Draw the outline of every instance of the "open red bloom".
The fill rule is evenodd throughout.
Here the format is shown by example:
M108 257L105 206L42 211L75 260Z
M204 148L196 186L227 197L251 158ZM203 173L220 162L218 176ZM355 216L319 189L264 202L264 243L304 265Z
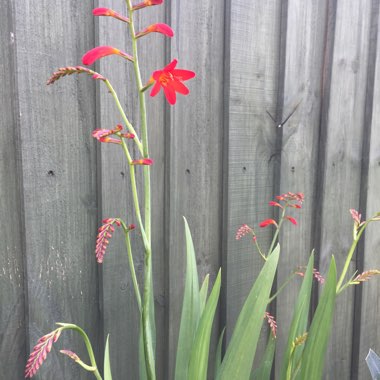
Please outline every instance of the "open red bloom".
M167 100L173 106L176 102L176 92L185 95L189 94L189 90L183 83L183 81L188 80L195 77L195 73L191 71L187 70L179 69L175 69L178 60L174 59L171 63L167 65L164 69L156 71L152 74L152 79L155 83L151 92L150 95L153 96L157 95L162 86Z
M143 2L136 4L138 5L133 6L133 10L136 10L150 6L159 5L163 3L163 0L144 0Z
M136 38L139 38L145 35L150 33L155 32L161 33L169 37L173 37L174 36L174 32L172 28L168 25L164 23L156 23L158 24L154 24L150 25L146 28L140 32L136 34Z
M272 224L276 226L276 227L278 226L275 220L273 219L267 219L263 221L258 225L262 228L264 228Z
M109 8L97 8L92 10L94 11L92 12L94 16L109 16L117 19L121 21L129 23L130 22L129 18L123 16L113 10Z
M125 58L131 61L135 60L134 59L133 57L122 51L116 48L109 46L99 46L95 48L94 48L89 51L82 57L82 61L84 65L91 65L97 60L103 57L111 55L116 54Z

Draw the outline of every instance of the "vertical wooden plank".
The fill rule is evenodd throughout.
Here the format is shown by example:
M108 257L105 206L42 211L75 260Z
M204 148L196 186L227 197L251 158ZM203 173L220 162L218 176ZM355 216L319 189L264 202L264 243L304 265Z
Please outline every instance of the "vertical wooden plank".
M248 239L239 241L235 240L236 229L244 223L257 227L260 221L270 216L273 211L267 205L273 194L273 179L275 163L278 162L278 152L276 152L276 129L266 112L275 113L277 100L280 45L281 1L259 1L249 2L237 0L230 4L230 33L228 46L230 58L228 64L229 88L226 94L227 111L229 120L228 131L228 154L227 167L228 175L227 196L225 205L227 209L225 222L226 252L224 259L225 277L224 281L227 334L227 342L231 336L238 315L249 291L263 264L262 260ZM260 243L267 250L271 240L271 230L258 230ZM259 346L264 348L266 337ZM265 350L259 348L259 354Z
M87 331L97 354L99 332L98 277L93 251L96 228L97 207L96 203L95 146L90 137L90 132L95 122L95 86L88 78L65 78L47 89L45 82L54 68L78 63L83 52L93 45L93 24L90 17L91 8L89 3L50 1L15 1L15 35L17 43L17 70L23 182L27 273L30 344L31 349L38 338L55 328L55 322L63 321L76 323ZM47 380L61 378L89 379L92 375L88 374L60 355L58 350L53 350L36 378ZM88 358L83 343L75 334L64 334L57 345L74 350L83 358Z
M315 2L309 1L289 0L286 40L286 50L284 86L284 102L282 119L285 119L298 103L302 101L296 111L283 128L281 158L281 193L290 191L295 192L304 192L306 200L302 209L289 212L298 220L298 227L285 222L281 236L281 244L282 252L278 272L278 287L282 284L298 265L306 265L312 248L313 227L312 222L315 217L315 209L314 205L316 180L321 102L323 64L324 56L327 0ZM296 284L292 284L285 289L277 300L277 313L278 331L276 349L276 374L279 375L295 302L298 296L300 280Z
M380 211L380 201L379 197L380 187L380 132L378 127L380 120L380 30L378 26L379 14L378 12L376 28L377 27L376 65L373 86L373 98L367 100L372 103L372 116L370 139L368 177L368 183L367 188L363 187L361 191L367 191L367 198L366 213L367 217L371 217L375 213ZM362 285L362 299L361 310L356 310L357 313L361 313L360 341L352 344L359 344L358 379L370 379L370 375L366 364L364 360L370 348L379 354L380 350L380 330L378 321L379 307L379 278L375 278ZM379 235L380 223L377 222L367 228L365 235L365 239L364 270L375 269L380 269L380 259L377 253L380 245Z
M197 77L189 83L190 95L186 97L179 96L176 105L170 109L170 122L169 149L170 155L168 173L168 232L169 236L167 264L169 280L168 340L169 369L166 379L173 379L183 294L185 265L184 228L182 216L186 216L194 239L200 280L209 272L212 284L220 265L221 234L220 227L222 212L221 207L222 181L223 89L224 0L206 0L201 2L187 2L171 1L171 24L176 33L171 46L171 54L167 62L174 58L178 59L178 67L196 71ZM212 339L210 351L211 359L215 350L217 334ZM215 332L219 329L217 316L214 323Z
M359 3L354 1L342 1L337 3L334 48L330 92L330 100L327 121L327 140L323 142L325 146L325 169L323 181L323 202L321 206L321 223L320 266L325 273L333 253L337 262L338 274L341 270L348 250L351 243L352 221L348 212L349 208L357 208L359 203L363 130L363 118L365 106L365 87L367 72L367 66L371 9L371 1L363 1ZM334 326L326 360L326 379L350 378L351 360L351 349L353 314L353 290L349 289L338 297L335 315Z
M131 277L128 265L124 240L121 232L114 234L103 265L103 301L104 335L109 333L111 337L112 367L115 378L123 378L126 374L133 379L139 379L138 352L139 316ZM152 169L152 243L157 336L156 360L157 378L164 379L166 350L165 315L164 230L164 172L165 156L164 111L162 99L151 99L147 94L148 122L150 145L150 156L155 160ZM102 218L115 216L123 218L126 222L138 225L135 217L130 186L129 169L121 147L104 144L101 148L101 177L100 182L101 192ZM100 70L111 82L115 88L131 122L139 131L138 97L135 83L133 65L114 57L100 61ZM165 41L163 35L153 34L139 40L139 56L142 72L143 81L147 81L153 71L162 68L164 64ZM131 43L127 25L111 18L99 18L99 45L112 45L131 53ZM100 113L99 123L102 128L109 128L123 122L111 96L100 83L99 91ZM138 31L153 23L165 21L165 6L156 6L135 12L136 30ZM143 281L143 259L144 255L139 234L137 230L131 234L137 275L141 286ZM124 1L115 0L106 5L123 14L128 14ZM137 168L139 190L143 193L142 168ZM129 145L134 157L139 158L139 154L132 141Z
M17 114L16 110L17 98L15 83L14 49L15 47L13 19L14 15L12 2L0 4L0 50L2 54L0 61L0 80L2 84L0 88L0 177L0 231L2 231L2 238L0 242L0 328L0 361L8 364L2 366L2 377L22 379L24 365L26 358L25 300L23 255L22 246L22 215L20 207L20 182L18 166L19 155L17 149Z

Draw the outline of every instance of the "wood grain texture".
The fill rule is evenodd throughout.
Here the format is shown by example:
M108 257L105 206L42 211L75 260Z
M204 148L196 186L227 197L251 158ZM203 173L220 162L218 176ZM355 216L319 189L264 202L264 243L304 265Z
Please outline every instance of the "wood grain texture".
M378 54L380 47L380 30L377 23L377 46L376 48L377 56L375 63L375 73L373 85L373 97L367 100L372 103L369 153L368 182L366 189L367 193L366 217L368 218L380 211L380 201L379 197L380 189L380 133L379 129L380 117L380 55ZM360 342L354 342L359 345L358 379L370 379L370 375L366 364L364 360L370 348L379 354L380 350L380 331L378 318L380 305L379 278L378 276L365 283L362 284L362 300L361 309ZM380 269L380 258L378 254L380 243L379 235L380 223L376 222L369 226L365 233L365 241L364 270L375 269ZM379 18L379 12L376 19L378 23Z
M281 6L280 1L259 1L253 2L235 1L231 3L230 18L230 33L228 46L230 59L228 63L229 81L229 90L226 101L229 122L228 127L228 154L227 164L228 180L225 207L227 208L225 221L226 249L224 260L225 276L224 282L227 335L227 342L230 338L238 315L249 291L263 264L262 260L256 251L249 238L235 241L236 230L244 223L256 228L259 222L271 216L274 210L267 206L273 195L273 175L279 152L276 152L276 127L266 113L266 109L274 114L277 107ZM271 239L271 230L258 230L258 240L263 248L268 250ZM258 344L258 357L264 352L266 337Z
M123 378L126 374L134 379L138 379L138 346L139 318L132 281L129 270L122 231L117 231L112 240L103 267L103 297L104 335L110 333L112 358L112 371L116 378ZM163 99L151 98L147 95L148 126L150 143L150 155L154 161L152 168L152 242L157 338L157 355L156 360L157 378L164 379L166 351L165 308L166 304L165 295L164 246L164 216L164 194L165 134ZM127 161L120 147L103 144L101 148L100 183L102 218L115 216L120 217L128 223L138 224L134 214ZM100 62L100 70L113 84L128 117L139 132L138 98L132 64L117 57L111 57ZM139 56L142 72L142 79L145 84L153 71L164 67L165 41L163 35L153 34L138 40ZM127 25L107 17L99 19L99 45L111 45L131 53L131 43ZM99 127L108 128L123 123L113 99L101 83L99 89L100 114ZM136 29L138 31L153 23L165 21L165 6L158 6L145 9L135 13ZM131 233L136 272L141 286L143 281L143 261L144 255L138 230ZM123 14L127 14L125 2L114 0L106 5ZM142 167L136 167L139 191L143 194ZM129 145L132 156L139 159L139 153L131 141ZM140 200L140 206L143 211L143 204Z
M295 226L290 223L285 223L280 237L281 245L281 254L278 272L278 287L282 284L297 266L307 266L309 255L313 248L312 231L315 207L314 203L317 174L321 102L322 98L322 78L325 43L324 39L327 19L326 14L327 1L311 2L304 2L297 0L290 0L288 4L286 42L286 53L284 79L284 100L282 121L291 113L297 104L301 102L294 114L282 128L281 170L280 193L291 192L303 192L305 196L305 202L301 210L292 210L288 213L297 219L299 225ZM277 321L279 326L276 347L276 372L278 377L281 369L283 354L286 346L294 305L299 292L301 279L296 278L281 294L277 300Z
M334 44L330 90L330 100L327 119L327 140L323 142L325 146L325 163L323 183L323 202L321 206L321 222L320 267L323 273L327 272L327 267L333 253L337 262L338 274L341 271L352 239L352 220L349 214L348 209L358 207L360 194L361 164L363 136L363 121L365 106L365 86L367 74L367 66L371 9L371 1L364 1L360 3L352 1L344 1L337 4ZM350 378L352 329L354 306L352 288L339 295L335 311L334 325L326 360L326 379ZM351 271L355 270L353 264Z
M15 1L15 26L18 94L22 159L23 203L25 222L25 245L28 300L29 351L40 337L55 328L55 322L63 321L76 323L86 330L97 353L99 330L98 278L93 251L96 232L97 203L96 184L96 164L95 146L90 135L91 130L95 123L95 85L87 78L69 77L48 88L45 83L52 71L65 65L78 64L82 53L92 47L94 34L90 3L50 1ZM61 378L88 379L92 377L66 358L61 357L58 350L53 350L45 364L36 378L45 380ZM83 342L78 337L69 333L63 335L57 346L72 349L88 361Z
M172 379L174 374L175 360L183 296L185 265L184 226L182 216L187 218L192 234L196 251L200 282L210 272L211 287L220 266L221 233L220 226L222 213L221 206L222 184L223 88L224 0L206 0L201 2L188 2L170 1L170 23L176 33L171 43L169 62L173 57L178 59L178 67L196 71L197 77L189 83L190 95L186 97L179 96L176 106L170 109L170 128L167 132L169 158L167 170L168 200L167 208L168 222L168 255L166 265L169 270L168 295L168 345L169 365L166 379ZM214 334L210 348L212 364L218 335ZM218 332L218 318L215 318L214 327ZM213 364L209 366L212 372Z
M18 379L23 377L23 371L26 355L25 301L24 278L24 269L22 243L22 209L20 208L22 183L19 176L19 157L17 125L17 98L15 78L15 54L14 23L13 3L0 4L0 34L5 37L0 39L0 50L2 54L0 61L0 80L2 84L0 88L0 179L0 230L2 234L0 242L0 361L8 364L3 366L1 375L5 378L13 378Z

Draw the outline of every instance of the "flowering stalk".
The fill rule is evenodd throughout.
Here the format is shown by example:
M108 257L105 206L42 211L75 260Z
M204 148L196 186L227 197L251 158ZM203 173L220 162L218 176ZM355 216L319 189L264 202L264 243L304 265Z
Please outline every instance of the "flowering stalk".
M155 372L154 344L155 338L153 290L152 269L151 246L151 205L150 182L150 167L146 164L143 169L144 177L144 216L145 220L144 227L145 240L144 242L145 248L144 271L143 303L141 311L142 313L142 319L143 339L146 368L148 379L151 380L156 379ZM140 116L143 154L143 158L149 158L149 153L145 93L141 91L143 87L139 64L136 33L134 24L133 9L131 0L126 0L130 22L129 25L130 34L132 39L132 45L134 61L133 62L137 87L139 96Z

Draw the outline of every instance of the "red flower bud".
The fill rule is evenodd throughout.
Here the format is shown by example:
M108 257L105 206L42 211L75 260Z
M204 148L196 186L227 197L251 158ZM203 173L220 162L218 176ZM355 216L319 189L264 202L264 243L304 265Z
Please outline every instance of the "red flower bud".
M85 54L82 58L82 63L85 65L92 65L94 62L103 57L116 54L117 55L121 56L131 61L134 61L134 58L126 53L116 48L109 46L99 46L97 47L92 49Z

